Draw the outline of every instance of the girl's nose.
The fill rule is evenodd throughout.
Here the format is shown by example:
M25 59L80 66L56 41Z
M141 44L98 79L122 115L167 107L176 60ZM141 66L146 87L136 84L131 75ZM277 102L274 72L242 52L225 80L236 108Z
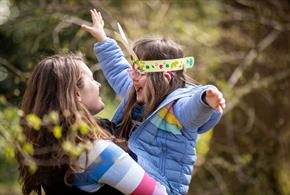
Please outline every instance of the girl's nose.
M130 78L132 78L133 82L138 82L140 78L139 76L134 75Z

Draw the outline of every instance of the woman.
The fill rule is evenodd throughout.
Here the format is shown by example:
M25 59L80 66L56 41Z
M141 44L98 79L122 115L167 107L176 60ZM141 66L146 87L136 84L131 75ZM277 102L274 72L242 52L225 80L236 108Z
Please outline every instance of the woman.
M108 131L104 131L97 123L93 116L104 108L104 103L99 95L101 85L93 79L93 74L83 61L81 57L71 54L65 55L57 55L44 59L38 64L33 72L28 84L25 94L23 98L22 107L25 116L32 113L41 118L43 122L39 130L35 129L25 119L23 123L24 132L27 141L33 145L35 151L33 156L39 167L33 175L29 170L24 158L18 155L19 161L20 178L23 194L27 195L34 191L41 195L41 187L43 187L47 194L72 194L88 192L95 193L102 192L104 184L108 184L124 194L166 194L165 187L145 173L143 169L125 152L119 147L112 142L113 138ZM49 113L57 113L59 125L54 124L56 120L48 120ZM79 156L75 152L80 148L85 148ZM61 136L55 133L56 126L61 130ZM63 182L74 187L64 187Z

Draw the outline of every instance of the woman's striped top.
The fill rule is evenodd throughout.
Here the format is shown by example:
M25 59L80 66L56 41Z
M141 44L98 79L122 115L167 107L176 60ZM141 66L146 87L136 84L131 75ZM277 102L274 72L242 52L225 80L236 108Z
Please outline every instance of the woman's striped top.
M105 184L107 184L115 188L121 192L125 194L140 195L144 194L145 195L157 194L160 195L167 194L165 187L158 182L150 176L124 151L119 147L110 141L104 140L99 140L94 142L93 147L89 150L88 155L84 154L81 155L78 161L82 171L75 173L72 177L73 184L80 189L89 192L95 192Z

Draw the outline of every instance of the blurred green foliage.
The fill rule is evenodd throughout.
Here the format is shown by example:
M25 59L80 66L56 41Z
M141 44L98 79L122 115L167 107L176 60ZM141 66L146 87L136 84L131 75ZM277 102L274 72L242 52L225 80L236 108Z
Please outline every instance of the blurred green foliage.
M187 74L202 84L213 83L223 91L227 101L227 108L219 125L212 131L201 136L198 143L199 156L189 194L281 194L286 195L290 194L290 132L290 123L288 119L290 114L290 32L290 3L286 0L259 0L255 1L245 0L145 0L140 1L126 0L88 0L84 1L70 0L47 1L43 0L0 0L1 7L9 7L10 15L5 21L5 12L0 14L0 46L0 103L0 125L6 124L8 135L17 135L17 117L20 113L18 109L25 87L25 83L34 66L45 56L70 51L84 53L88 64L94 71L94 77L103 84L102 95L107 107L99 116L110 118L118 103L118 99L106 82L97 64L92 48L94 41L92 37L80 29L79 25L90 20L89 9L96 8L102 12L107 33L112 36L118 20L121 23L130 39L135 40L145 35L158 35L175 40L183 46L186 55L193 55L197 61L193 70L188 70ZM2 187L16 182L16 166L12 159L14 152L2 135L0 139L1 152L0 163L0 195ZM55 128L55 137L59 136L61 129ZM19 133L17 139L24 140ZM37 128L37 119L33 120ZM27 153L32 148L27 147Z

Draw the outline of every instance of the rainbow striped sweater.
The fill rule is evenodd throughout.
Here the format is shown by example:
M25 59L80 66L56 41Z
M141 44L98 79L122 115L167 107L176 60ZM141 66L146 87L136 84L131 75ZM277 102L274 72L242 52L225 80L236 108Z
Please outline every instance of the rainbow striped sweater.
M124 151L119 147L110 141L106 140L99 140L94 142L93 147L89 150L88 155L84 154L80 156L78 163L82 171L75 173L72 177L73 184L80 189L89 192L95 192L99 189L105 184L107 184L115 188L121 192L125 194L140 195L149 195L153 194L160 195L167 194L165 187L155 180L150 176Z

